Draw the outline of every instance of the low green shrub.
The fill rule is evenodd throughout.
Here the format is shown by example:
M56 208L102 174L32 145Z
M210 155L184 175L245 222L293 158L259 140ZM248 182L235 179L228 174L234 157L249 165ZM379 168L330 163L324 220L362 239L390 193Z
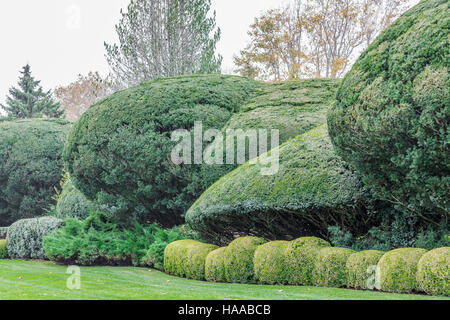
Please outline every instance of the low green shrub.
M286 260L286 267L288 271L288 284L294 285L309 286L313 284L312 274L314 269L314 264L319 250L324 247L330 247L330 245L327 241L314 237L303 237L290 242L287 249L285 258Z
M348 259L355 251L345 248L340 248L329 247L320 249L317 255L313 272L313 282L316 286L335 287L339 288L347 285L347 279L346 264Z
M370 282L375 280L373 276L375 274L376 268L380 259L385 253L381 251L373 250L365 250L367 251L358 252L351 255L348 259L346 264L347 274L347 285L349 288L360 289L373 289L375 284Z
M195 280L205 280L205 260L209 253L217 249L218 247L214 245L205 244L194 240L182 240L171 243L167 246L164 253L164 269L166 273Z
M216 282L226 282L225 269L224 258L225 260L225 254L226 246L210 252L206 258L205 267L205 277L207 281Z
M378 264L377 275L377 288L383 291L399 293L408 293L420 290L416 278L417 270L417 266L420 259L427 251L425 249L409 248L403 248L391 251L382 256Z
M266 242L264 239L255 237L242 237L235 240L229 244L225 251L225 272L227 281L234 283L243 283L254 282L254 266L253 264L254 254L258 246Z
M20 220L11 225L8 230L7 241L8 252L11 258L30 259L47 259L47 256L44 250L43 243L43 238L47 235L60 228L64 225L64 221L53 217L43 217L37 218Z
M128 265L152 267L161 270L163 269L163 256L165 247L171 242L190 237L180 228L175 228L168 230L161 229L155 225L142 226L136 223L133 228L126 229L120 228L114 218L104 212L93 211L88 218L82 221L75 219L66 219L66 226L45 237L43 242L45 251L50 260L66 264L89 265Z
M256 248L253 262L254 266L255 277L258 282L271 285L276 284L286 284L288 281L288 275L285 264L286 249L288 248L289 242L285 241L274 241L262 245Z
M437 295L443 295L450 296L450 247L445 247L430 251L424 254L419 261L417 272L417 281L420 288L428 294Z
M6 239L7 235L8 227L0 227L0 239Z
M0 240L0 259L5 259L9 257L7 247L7 241L5 240Z
M69 177L62 185L62 191L58 198L55 210L55 217L62 219L69 218L75 218L81 220L86 219L89 215L90 211L92 207L92 202L87 199L74 185Z

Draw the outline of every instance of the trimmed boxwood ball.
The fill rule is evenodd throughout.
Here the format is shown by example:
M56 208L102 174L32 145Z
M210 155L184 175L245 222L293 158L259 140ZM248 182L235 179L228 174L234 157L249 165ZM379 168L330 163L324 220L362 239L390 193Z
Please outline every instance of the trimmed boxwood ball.
M24 259L47 259L47 255L45 253L43 245L43 238L64 225L64 221L53 217L41 217L39 218L27 219L19 220L9 227L7 238L7 243L8 253L11 258Z
M288 277L288 283L292 285L309 286L313 285L313 281L312 276L317 255L320 249L325 247L329 247L332 245L326 241L316 237L303 237L290 242L285 253L285 268L287 269Z
M166 273L195 280L205 280L205 260L209 253L217 249L218 247L213 245L207 244L192 240L182 240L171 243L167 246L164 252L164 269Z
M89 216L90 210L94 204L86 198L73 184L70 178L63 184L62 191L56 205L55 213L55 217L62 219L69 218L75 218L81 220L83 220Z
M226 282L224 261L226 246L210 252L206 258L205 269L205 277L207 281L216 282Z
M448 160L450 156L449 138L450 94L450 39L450 13L448 0L424 0L403 15L391 26L384 31L362 55L345 78L337 95L337 102L329 112L328 121L330 135L339 155L362 174L366 184L372 187L379 197L393 201L411 211L437 221L449 214L450 202L450 168Z
M66 121L57 119L32 119L28 120L21 120L0 122L0 226L7 226L20 219L42 216L51 204L55 204L52 200L54 189L61 179L63 171L63 164L62 155L67 132L70 127L70 123Z
M0 240L0 259L5 259L9 257L7 247L7 242L4 238L3 240Z
M220 129L253 93L259 83L253 80L234 76L214 75L197 75L171 78L157 79L112 95L90 107L75 125L68 138L64 155L74 185L91 200L97 199L106 203L118 214L126 218L132 215L145 222L156 222L166 227L184 223L183 215L196 198L211 184L211 179L201 171L201 165L174 165L171 160L172 151L180 142L171 140L172 133L178 129L191 130L196 122L202 122L203 130L210 128Z
M351 255L347 261L346 265L347 273L347 285L349 288L360 289L374 289L375 283L371 283L372 279L374 282L375 278L375 274L378 263L381 258L385 253L381 251L375 250L365 250L367 251L358 252Z
M261 245L256 249L253 262L254 266L255 277L258 282L271 285L278 284L286 284L288 280L288 273L287 273L285 257L289 242L285 241L274 241Z
M347 286L347 280L346 263L350 256L356 252L352 250L345 248L328 247L320 249L316 257L313 273L313 282L315 286L334 287L340 288Z
M383 291L398 293L409 293L421 290L420 289L416 279L417 273L417 266L420 259L427 251L423 249L411 248L403 248L391 251L382 256L378 264L377 275L377 288Z
M450 296L450 247L445 247L430 251L424 254L419 261L417 272L417 281L420 288L427 293L433 295L443 295Z
M202 238L210 242L219 244L231 241L235 234L259 236L271 240L290 240L302 236L328 236L328 227L338 221L348 230L353 230L355 235L367 231L371 217L366 208L366 203L368 196L357 175L347 169L345 163L335 154L327 132L327 126L323 125L288 141L272 151L279 152L279 171L272 175L263 175L262 170L268 166L259 158L257 164L246 163L222 178L207 190L194 204L186 214L186 221L191 228L199 232Z
M224 255L225 274L227 282L238 283L245 283L254 282L254 267L253 262L254 254L258 246L266 242L264 239L255 237L241 237L230 243L226 249Z

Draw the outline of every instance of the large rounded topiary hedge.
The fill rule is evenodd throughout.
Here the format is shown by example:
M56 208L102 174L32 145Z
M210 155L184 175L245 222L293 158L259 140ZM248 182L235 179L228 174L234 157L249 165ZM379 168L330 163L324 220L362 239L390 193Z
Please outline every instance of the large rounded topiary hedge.
M399 293L408 293L420 290L416 277L418 263L421 258L427 251L423 249L411 248L403 248L391 251L382 256L378 264L377 275L377 288L383 291Z
M222 178L206 191L187 212L186 221L195 230L199 232L204 239L214 243L228 243L236 234L260 236L269 239L294 239L300 236L311 235L327 236L329 225L341 224L350 230L359 231L367 228L368 215L365 206L367 196L357 176L345 168L345 165L335 154L324 125L288 141L274 150L273 154L279 153L279 171L272 175L263 175L261 170L269 166L260 161L256 164L247 163Z
M41 216L49 207L53 203L54 189L62 178L63 165L62 154L67 133L70 123L62 120L38 119L31 120L20 120L0 123L0 226L7 226L20 219Z
M445 247L430 251L423 255L419 261L417 272L417 281L420 288L428 294L450 296L450 247Z
M106 202L119 213L128 216L133 213L143 220L151 222L155 221L167 227L183 222L182 215L193 202L209 181L208 177L201 174L200 165L175 165L171 160L172 151L179 141L171 141L171 134L178 129L191 130L196 122L201 122L204 130L211 128L221 129L228 120L252 94L258 83L252 80L233 76L210 75L158 79L114 94L88 109L74 126L69 137L65 152L65 159L74 185L91 200L97 197L102 202Z
M337 96L337 102L329 113L328 121L330 134L339 155L364 175L365 182L375 190L379 196L397 203L421 215L430 214L431 219L437 220L441 217L449 214L450 198L450 168L448 160L450 156L449 134L450 104L450 39L450 13L448 0L424 0L404 14L375 41L362 55L345 78Z

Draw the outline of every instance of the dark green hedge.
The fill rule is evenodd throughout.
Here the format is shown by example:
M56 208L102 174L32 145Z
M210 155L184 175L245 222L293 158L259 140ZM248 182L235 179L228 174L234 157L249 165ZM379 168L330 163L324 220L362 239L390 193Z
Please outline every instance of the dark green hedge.
M127 217L132 214L145 221L158 222L165 226L183 223L182 215L204 189L209 182L208 176L203 176L199 165L187 165L175 166L169 158L176 143L171 141L172 131L179 129L191 129L196 121L202 121L204 130L211 128L221 129L226 122L250 96L258 84L252 80L238 77L215 75L202 75L160 79L114 94L91 107L74 126L69 136L65 152L65 159L74 185L90 199L98 198L115 209L117 214Z
M448 218L450 203L450 168L448 159L450 158L449 136L450 98L450 43L449 39L450 27L449 0L424 0L403 15L377 39L359 59L345 78L337 95L337 102L329 113L328 120L330 134L337 151L346 161L363 174L364 181L382 198L390 200L411 211L423 216L428 220L438 221L443 217Z
M61 120L31 119L33 120L21 120L9 122L0 122L0 226L7 226L20 219L37 217L43 215L48 208L53 204L54 187L58 186L63 173L63 165L62 154L67 132L70 126L69 122Z
M186 222L205 239L213 243L226 243L233 239L234 234L250 234L269 239L291 239L306 235L328 236L328 226L338 223L348 229L360 232L370 227L370 215L366 209L365 204L368 197L357 176L345 168L345 164L335 154L327 133L327 127L323 125L285 143L275 150L279 151L280 159L279 172L274 175L262 176L261 169L265 166L260 163L254 165L247 163L222 178L206 191L186 213Z

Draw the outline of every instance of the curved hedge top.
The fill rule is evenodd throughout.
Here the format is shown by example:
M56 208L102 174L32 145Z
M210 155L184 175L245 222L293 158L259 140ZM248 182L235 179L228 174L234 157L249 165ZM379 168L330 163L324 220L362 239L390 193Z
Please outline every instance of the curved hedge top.
M249 97L258 85L255 81L240 77L216 75L201 75L159 79L111 95L90 108L75 125L69 136L65 151L65 159L74 184L81 191L92 200L101 192L105 194L114 207L119 208L119 213L141 213L145 219L157 221L166 226L182 222L181 216L204 188L202 184L204 179L197 177L200 166L175 166L170 160L171 151L177 143L171 141L171 135L174 130L183 129L191 130L195 121L202 121L204 129L211 128L221 128Z
M6 226L22 218L32 218L42 215L51 204L55 186L57 186L62 176L63 166L62 156L64 144L70 123L66 121L57 119L33 119L29 120L21 120L0 122L0 226Z
M449 74L450 62L450 13L448 0L424 0L403 15L377 39L359 59L345 78L337 95L337 102L329 113L328 122L331 136L338 153L362 174L365 181L382 197L422 212L426 211L444 216L450 212L450 175L449 156L450 78Z
M323 125L285 143L278 148L280 156L279 172L271 176L263 176L260 171L264 165L260 163L253 165L248 163L241 166L218 181L199 198L186 214L186 222L201 234L204 238L214 242L219 242L231 239L233 234L237 233L257 235L268 239L293 238L305 235L326 235L328 226L332 224L343 223L346 227L365 228L365 211L364 206L365 192L362 188L358 178L350 171L345 168L344 164L334 153L333 148L327 134L327 126Z

